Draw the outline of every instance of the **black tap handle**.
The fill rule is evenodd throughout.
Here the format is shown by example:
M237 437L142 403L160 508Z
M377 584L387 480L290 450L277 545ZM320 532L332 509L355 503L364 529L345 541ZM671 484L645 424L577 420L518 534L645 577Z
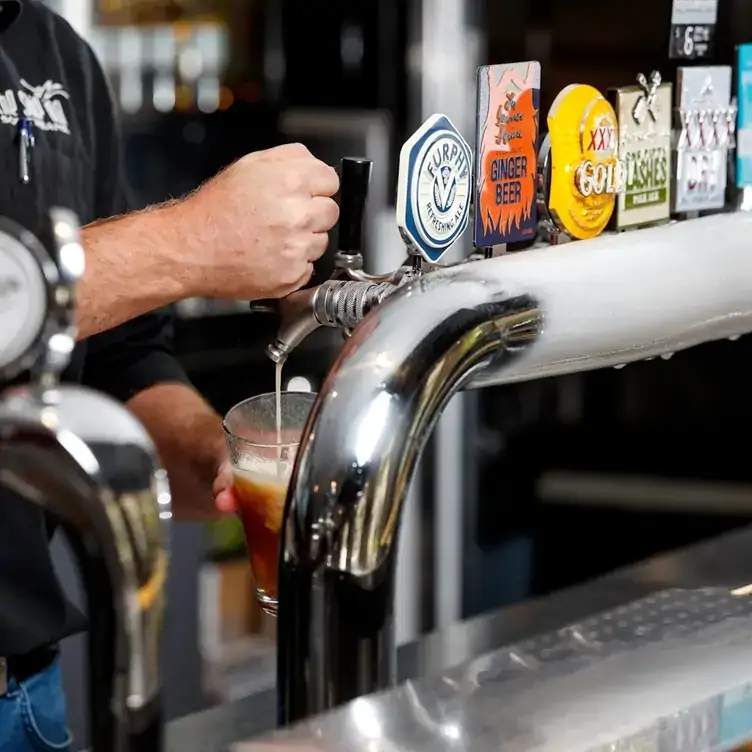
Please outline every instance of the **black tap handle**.
M372 161L361 157L346 157L341 160L340 171L340 213L338 227L339 234L338 249L342 254L355 255L362 253L363 220L372 166Z

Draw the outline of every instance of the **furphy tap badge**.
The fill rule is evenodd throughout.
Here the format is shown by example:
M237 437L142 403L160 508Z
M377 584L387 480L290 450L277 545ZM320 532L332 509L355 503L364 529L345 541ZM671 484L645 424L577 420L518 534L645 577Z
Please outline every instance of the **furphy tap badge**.
M679 68L677 74L677 102L676 115L678 122L676 146L676 173L674 189L673 211L679 213L718 209L724 207L727 176L727 161L728 149L733 147L735 141L736 119L736 107L731 105L731 68L726 66Z
M428 262L435 263L466 229L469 216L472 153L469 146L448 118L443 115L432 115L404 144L400 153L396 206L397 225L403 238L412 253L418 253Z
M619 88L614 91L614 100L619 126L618 155L624 166L626 177L624 191L619 194L616 207L615 229L620 230L666 220L670 217L671 141L672 101L671 84L662 83L660 74L655 71L648 78L640 73L637 78L638 86Z
M482 66L477 71L477 102L474 246L482 248L529 240L535 236L537 220L536 185L536 166L539 130L539 107L541 68L540 63L532 61L505 65Z
M752 188L752 44L744 44L737 47L737 86L738 118L736 168L736 187L740 189Z
M573 84L562 90L553 102L548 114L549 133L542 146L539 161L542 188L547 197L547 210L555 231L559 230L576 239L585 239L597 236L606 228L613 213L617 195L623 191L625 186L624 167L618 157L618 127L615 113L611 105L598 90L588 85Z

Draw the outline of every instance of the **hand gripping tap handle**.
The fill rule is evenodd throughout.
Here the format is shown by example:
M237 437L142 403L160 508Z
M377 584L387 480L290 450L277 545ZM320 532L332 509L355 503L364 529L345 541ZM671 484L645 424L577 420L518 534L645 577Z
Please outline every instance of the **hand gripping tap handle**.
M340 254L360 256L362 250L363 228L364 214L372 168L372 161L362 157L347 157L342 159L339 171L340 181L339 203L340 209L338 228L339 237L338 242L338 250Z
M338 225L338 259L344 268L359 268L362 263L361 259L364 215L373 161L360 157L344 157L338 169L340 180L339 201L340 211ZM262 300L250 303L250 311L260 313L273 313L278 311L278 300Z

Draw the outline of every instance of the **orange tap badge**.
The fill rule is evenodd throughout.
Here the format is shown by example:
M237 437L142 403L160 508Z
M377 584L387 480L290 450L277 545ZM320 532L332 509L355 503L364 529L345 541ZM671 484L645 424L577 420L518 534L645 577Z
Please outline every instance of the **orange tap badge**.
M536 185L536 165L539 137L539 101L541 70L540 62L526 62L479 67L477 75L476 152L476 184L474 232L474 246L484 248L532 239L535 235L537 222Z
M615 207L616 196L624 191L626 183L625 170L618 153L619 143L617 119L612 106L599 91L589 85L570 85L561 91L554 101L548 115L549 133L542 146L539 162L543 174L542 181L548 217L554 228L576 239L587 239L597 236L607 227Z

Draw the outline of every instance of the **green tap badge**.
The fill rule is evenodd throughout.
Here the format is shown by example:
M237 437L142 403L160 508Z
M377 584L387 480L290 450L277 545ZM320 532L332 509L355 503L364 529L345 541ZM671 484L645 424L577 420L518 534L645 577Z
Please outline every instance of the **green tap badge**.
M668 220L670 215L671 166L672 86L668 83L662 83L660 73L654 71L648 79L642 73L637 76L638 85L613 90L612 97L619 125L619 158L625 166L626 178L626 189L618 195L613 229L622 230Z

